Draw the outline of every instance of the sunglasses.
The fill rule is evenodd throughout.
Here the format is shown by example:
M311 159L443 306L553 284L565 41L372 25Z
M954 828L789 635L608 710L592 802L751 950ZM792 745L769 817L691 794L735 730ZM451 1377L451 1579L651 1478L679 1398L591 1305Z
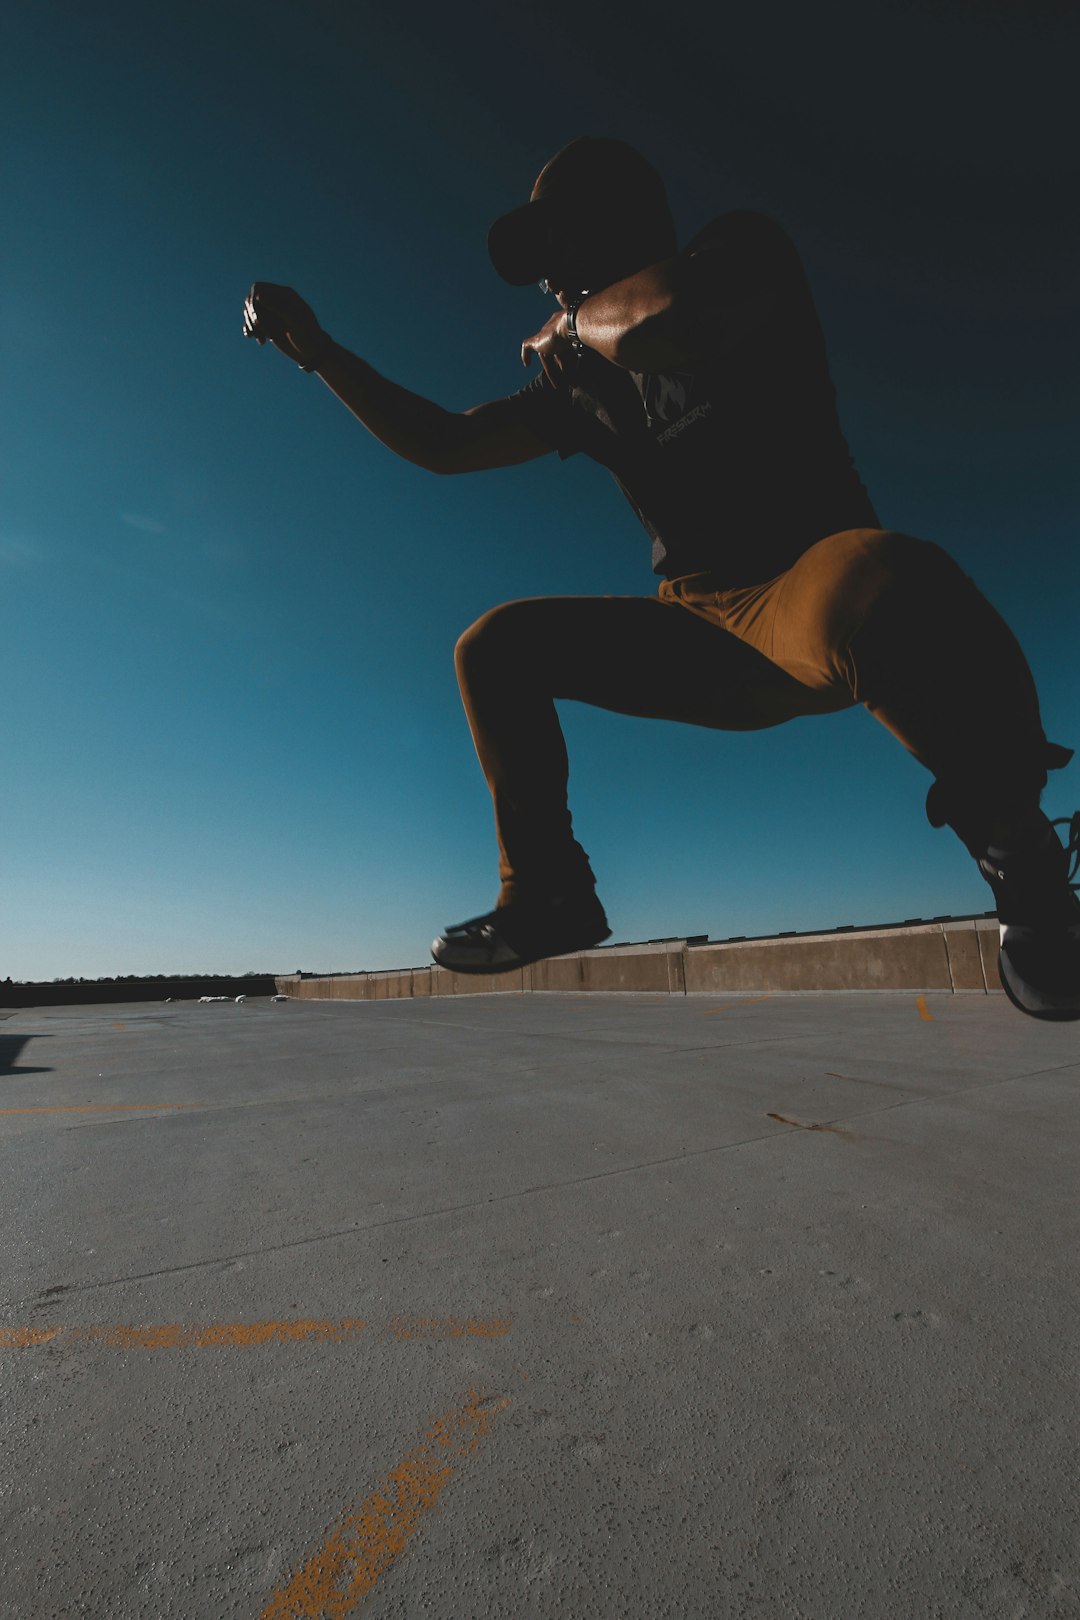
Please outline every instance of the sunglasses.
M558 297L558 289L551 283L550 279L546 278L537 283L542 294ZM588 290L583 288L575 288L575 291L583 297L588 295Z

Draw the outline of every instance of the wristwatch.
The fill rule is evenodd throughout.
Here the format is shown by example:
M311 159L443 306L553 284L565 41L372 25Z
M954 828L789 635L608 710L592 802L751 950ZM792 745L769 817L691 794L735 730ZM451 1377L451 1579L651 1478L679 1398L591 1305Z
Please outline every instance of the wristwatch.
M583 293L571 300L567 308L567 333L575 354L581 354L585 347L577 332L577 318L578 310L588 294Z

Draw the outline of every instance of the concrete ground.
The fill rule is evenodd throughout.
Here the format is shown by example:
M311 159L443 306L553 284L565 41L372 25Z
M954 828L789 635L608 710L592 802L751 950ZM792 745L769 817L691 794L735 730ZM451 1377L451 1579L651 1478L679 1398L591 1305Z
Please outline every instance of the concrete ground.
M0 1607L11 1620L437 1617L441 1620L661 1620L1075 1620L1080 1614L1077 1163L1080 1156L1080 1027L1025 1020L1000 996L880 994L726 997L592 994L372 1002L83 1007L13 1012L0 1021L0 1364Z

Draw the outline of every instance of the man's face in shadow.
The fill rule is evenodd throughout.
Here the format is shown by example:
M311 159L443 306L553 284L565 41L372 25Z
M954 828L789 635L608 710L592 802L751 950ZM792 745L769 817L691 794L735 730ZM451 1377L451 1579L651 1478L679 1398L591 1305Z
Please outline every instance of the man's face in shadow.
M592 209L581 205L566 209L565 216L553 231L547 280L541 283L565 309L575 296L599 292L673 253L673 246L665 232L631 206L614 207L601 201Z

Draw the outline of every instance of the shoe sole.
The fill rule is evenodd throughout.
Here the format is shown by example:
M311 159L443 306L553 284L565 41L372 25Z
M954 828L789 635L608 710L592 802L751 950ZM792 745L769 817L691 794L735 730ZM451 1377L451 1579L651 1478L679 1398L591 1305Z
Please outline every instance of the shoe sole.
M538 961L552 959L581 951L595 948L611 937L611 930L609 929L593 940L564 946L556 950L548 950L517 957L514 961L496 964L455 965L440 958L433 949L431 954L436 964L451 972L470 975L493 975L511 972Z
M1041 1020L1059 1022L1080 1020L1080 1009L1031 1009L1020 1001L1007 979L999 955L998 971L1000 983L1009 1000L1016 1008L1027 1016Z

